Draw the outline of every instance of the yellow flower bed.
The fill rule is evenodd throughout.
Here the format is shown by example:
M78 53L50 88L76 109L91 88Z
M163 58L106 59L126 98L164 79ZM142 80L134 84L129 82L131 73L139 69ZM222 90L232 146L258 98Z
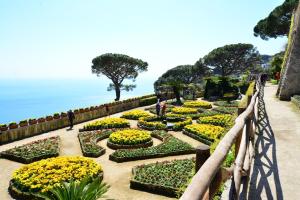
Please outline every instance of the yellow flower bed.
M172 112L176 114L196 114L198 112L196 108L179 107L178 107L176 107L172 109Z
M149 131L147 131L136 129L126 129L124 130L116 131L109 136L109 141L116 144L128 145L132 145L145 143L152 140L151 135Z
M209 138L210 139L216 140L216 139L220 138L221 135L224 130L225 129L219 126L216 126L208 124L191 124L193 125L189 125L185 126L185 130L192 133L202 136L205 136Z
M200 117L197 121L199 123L206 124L210 124L218 126L227 127L229 127L233 125L233 123L232 116L228 114L219 114L221 115L208 116L204 117Z
M16 187L22 191L27 191L36 193L41 192L43 193L48 191L54 187L59 185L63 182L66 182L72 179L77 180L81 180L88 176L95 177L99 175L102 171L101 166L91 159L77 156L63 156L65 157L60 157L45 159L26 165L14 171L13 176L13 182Z
M186 101L183 105L184 107L199 108L203 108L208 109L212 108L212 107L211 103L210 103L203 101L188 101L187 103Z
M120 118L116 118L112 117L111 118L107 118L90 123L84 126L84 129L91 130L101 129L106 128L122 128L129 127L130 125L128 120Z
M134 111L130 111L123 113L122 118L131 119L137 120L138 119L142 117L147 117L151 116L150 113L147 112L142 110L132 110Z

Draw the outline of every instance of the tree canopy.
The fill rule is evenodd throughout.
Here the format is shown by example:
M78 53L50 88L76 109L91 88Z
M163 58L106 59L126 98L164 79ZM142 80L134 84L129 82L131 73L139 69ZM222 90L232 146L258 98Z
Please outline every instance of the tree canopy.
M133 58L129 56L121 54L117 54L107 53L97 57L92 60L92 73L95 73L97 76L104 75L112 81L112 84L109 85L108 90L114 89L116 93L116 101L120 100L120 93L122 89L127 91L131 90L136 86L131 84L127 86L121 83L126 79L130 79L134 81L140 72L147 71L148 63L143 61L139 59Z
M245 44L240 43L236 44L232 44L217 48L213 50L209 53L203 58L206 65L207 65L213 68L214 72L219 74L223 76L227 76L244 72L245 70L249 70L254 69L256 65L260 64L260 57L259 53L256 49L252 44Z
M171 87L173 91L178 102L180 102L180 91L183 87L188 85L192 83L200 83L205 75L206 75L210 72L206 66L203 61L199 60L195 65L181 65L171 69L166 72L160 77L158 79L154 84L155 91L156 89L157 91L159 87Z
M298 3L298 0L285 0L283 4L277 7L264 19L260 20L254 28L254 34L256 37L258 36L265 40L267 40L270 38L276 38L280 36L285 36L288 34L290 25L291 23L291 19L293 11L297 7Z

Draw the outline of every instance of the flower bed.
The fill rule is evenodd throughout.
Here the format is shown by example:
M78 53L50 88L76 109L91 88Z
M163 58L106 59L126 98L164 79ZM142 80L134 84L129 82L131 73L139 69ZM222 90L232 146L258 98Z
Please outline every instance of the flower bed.
M145 108L145 110L147 110L151 113L156 115L157 114L156 111L156 106L152 106L148 108ZM176 107L175 106L167 104L166 113L167 113L171 112L172 108Z
M82 157L76 156L49 158L26 165L18 169L13 173L13 177L10 182L9 191L13 198L20 199L35 199L37 193L45 193L50 190L55 186L59 186L63 182L67 182L71 180L77 180L79 181L87 177L94 177L102 176L102 170L101 166L94 161L90 159Z
M183 133L197 140L206 144L211 145L215 140L219 139L224 131L224 128L219 126L216 126L208 124L191 124L193 125L188 125L184 127Z
M219 115L210 116L204 117L200 117L197 121L198 123L203 124L210 124L218 126L227 127L229 127L233 125L233 123L232 116L228 114L221 114Z
M197 108L203 108L208 109L212 108L212 107L211 103L210 103L203 101L188 101L183 104L184 107Z
M106 131L88 131L79 133L78 136L82 152L84 156L91 157L98 157L104 154L105 154L106 150L102 147L97 144L97 142L104 139L109 137L109 135L114 131L108 130Z
M176 122L170 127L166 127L168 126L161 121L165 119L164 118L158 117L153 116L151 117L144 117L139 119L138 123L138 127L148 130L173 130L175 131L182 130L182 129L185 125L192 124L192 120L190 117L186 117L181 115L176 115L176 114L171 117L171 121L169 116L165 118L167 121Z
M217 101L213 103L215 104L214 105L218 106L227 107L238 107L239 102L237 101L229 101L231 102L225 101Z
M201 117L212 116L222 114L220 112L213 110L207 110L203 112L198 115L199 117L197 118Z
M101 120L96 121L88 124L84 126L84 128L79 131L85 131L98 130L102 129L119 128L123 128L130 127L130 122L129 124L128 120L120 118L116 118L112 117L113 118L105 118Z
M197 109L195 108L180 107L176 107L172 109L172 113L179 114L194 114L198 113Z
M57 135L56 137L52 137L40 140L35 141L21 146L17 147L1 152L0 153L0 157L4 158L18 162L25 163L29 163L46 158L54 157L59 155L59 145L60 139Z
M150 134L154 137L163 141L163 143L153 147L144 148L136 149L121 149L117 150L109 156L109 159L116 162L124 162L129 161L146 159L163 157L175 155L179 155L190 154L195 153L195 150L191 145L176 138L164 131L154 131Z
M213 110L221 113L228 114L237 114L238 108L236 107L217 107L213 108Z
M147 112L142 110L132 110L134 111L129 111L122 114L124 115L120 116L123 118L137 120L141 117L147 117L151 115Z
M124 129L126 130L121 130L114 132L110 134L109 139L107 143L108 147L112 148L113 149L125 149L136 148L147 147L152 146L153 143L150 132L142 130L136 129Z
M189 180L193 177L194 173L195 161L192 159L186 159L182 160L178 160L159 162L151 164L138 166L134 167L132 171L132 177L130 181L130 188L140 190L172 197L180 196L180 189L188 184Z

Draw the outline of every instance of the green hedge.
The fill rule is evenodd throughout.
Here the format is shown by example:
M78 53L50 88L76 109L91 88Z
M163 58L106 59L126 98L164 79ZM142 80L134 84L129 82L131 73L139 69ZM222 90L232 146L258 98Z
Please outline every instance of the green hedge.
M143 99L140 100L139 106L145 106L155 104L157 101L157 97L155 96L151 97L150 97Z

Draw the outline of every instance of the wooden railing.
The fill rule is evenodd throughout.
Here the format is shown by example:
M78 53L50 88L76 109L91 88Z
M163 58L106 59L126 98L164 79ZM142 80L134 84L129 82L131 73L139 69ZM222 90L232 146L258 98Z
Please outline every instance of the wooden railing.
M235 124L227 133L219 143L212 155L209 155L209 148L201 146L196 150L196 170L197 172L192 179L191 182L180 199L183 200L192 200L211 199L222 183L231 178L232 179L231 186L228 198L231 199L240 199L240 191L242 181L243 183L244 194L247 190L252 159L254 156L254 149L253 145L255 128L256 128L256 120L258 116L258 109L257 109L259 93L261 88L260 77L257 78L256 85L256 91L254 95L248 98L247 107L246 109L239 109L239 116L235 119ZM233 144L235 144L235 148L236 158L234 164L229 168L223 168L222 165Z

